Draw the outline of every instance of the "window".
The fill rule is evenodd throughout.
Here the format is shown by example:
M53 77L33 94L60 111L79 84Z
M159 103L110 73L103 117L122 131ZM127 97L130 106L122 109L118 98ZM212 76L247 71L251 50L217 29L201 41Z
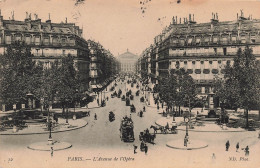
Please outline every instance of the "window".
M226 55L227 53L227 48L223 48L223 54Z
M213 43L217 43L218 42L218 38L216 37L213 38Z
M210 40L210 38L209 37L205 37L204 40L204 42L209 42Z
M221 64L221 60L218 60L218 64Z
M192 61L192 64L195 64L195 61Z
M217 52L217 48L214 48L214 53L216 56Z
M187 61L184 61L184 64L187 64Z
M204 64L204 61L199 62L202 64Z
M35 45L40 45L40 38L41 37L37 36L35 38Z
M193 39L191 38L188 39L188 44L191 44Z
M49 45L49 38L47 37L44 38L44 43L45 45Z
M214 74L218 74L218 69L212 69L212 73Z
M237 41L237 37L236 36L232 36L231 38L232 42L236 42Z
M31 37L27 35L25 38L25 43L29 45L31 42Z
M6 34L5 39L6 44L11 44L11 35L7 35Z
M65 50L62 50L63 57L65 54Z
M251 41L251 43L255 43L255 35L251 35L250 39Z
M196 44L200 44L200 38L196 38Z
M241 36L241 43L244 43L242 44L246 43L246 36Z
M222 37L222 42L223 44L227 44L228 40L228 38L226 37Z
M212 61L209 61L209 64L212 64Z
M21 35L15 35L15 40L17 41L21 41Z
M227 60L227 64L230 65L230 60Z

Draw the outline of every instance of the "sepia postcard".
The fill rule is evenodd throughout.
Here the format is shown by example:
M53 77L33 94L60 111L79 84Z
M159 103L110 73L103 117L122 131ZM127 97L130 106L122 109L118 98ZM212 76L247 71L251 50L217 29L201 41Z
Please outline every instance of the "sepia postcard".
M260 0L254 0L0 0L0 168L123 168L127 167L142 168L231 168L260 168Z

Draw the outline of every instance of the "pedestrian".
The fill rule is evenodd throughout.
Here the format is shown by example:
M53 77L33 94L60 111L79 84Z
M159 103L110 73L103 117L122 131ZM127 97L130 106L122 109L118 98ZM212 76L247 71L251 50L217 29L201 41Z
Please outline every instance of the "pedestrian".
M230 150L229 149L229 145L230 147L229 139L226 143L226 151Z
M143 106L143 110L145 113L145 106Z
M97 103L99 107L99 99L97 97Z
M213 160L216 159L215 152L214 154L213 152L212 157Z
M107 102L109 98L107 96Z
M238 152L239 148L239 141L236 145L236 152Z
M97 120L97 114L95 112L94 119L95 120Z
M250 147L246 146L245 151L245 156L249 156L249 148Z
M134 154L138 153L136 152L137 146L136 145L132 145L134 146Z
M51 147L51 157L53 157L53 147Z
M184 146L188 147L187 146L187 136L185 136L184 141Z
M146 156L148 151L148 146L147 147L146 143L144 147L145 151Z

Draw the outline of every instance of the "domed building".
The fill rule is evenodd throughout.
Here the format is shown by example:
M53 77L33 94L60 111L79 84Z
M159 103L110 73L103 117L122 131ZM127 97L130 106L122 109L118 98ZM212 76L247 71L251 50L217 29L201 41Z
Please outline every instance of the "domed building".
M127 51L124 53L118 56L118 59L120 63L121 71L123 73L135 73L136 67L136 63L138 59L138 56L128 51L128 48Z

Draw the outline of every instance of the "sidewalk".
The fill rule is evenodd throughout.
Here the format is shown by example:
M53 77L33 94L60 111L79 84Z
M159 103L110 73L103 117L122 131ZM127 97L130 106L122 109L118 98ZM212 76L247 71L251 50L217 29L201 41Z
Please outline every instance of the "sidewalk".
M28 127L21 129L23 130L19 130L16 132L14 132L13 129L6 129L2 131L0 131L0 135L23 135L40 134L45 134L49 133L49 132L45 123L41 123L43 124L33 125L28 125ZM66 124L66 120L61 118L59 118L58 121L58 125L53 128L52 133L55 133L69 131L77 129L84 127L88 124L85 120L81 119L77 119L75 120L69 119L68 122L70 124Z
M200 122L202 121L195 123L198 125L193 125L194 127L193 129L187 128L190 130L188 131L201 132L243 132L248 131L242 128L228 128L230 127L220 128L222 127L218 125L213 122ZM168 118L166 117L162 117L154 123L160 126L166 126L168 122L170 128L173 124L173 119L172 117ZM177 124L178 125L177 130L186 131L186 125L185 125L183 117L175 117L175 121Z

